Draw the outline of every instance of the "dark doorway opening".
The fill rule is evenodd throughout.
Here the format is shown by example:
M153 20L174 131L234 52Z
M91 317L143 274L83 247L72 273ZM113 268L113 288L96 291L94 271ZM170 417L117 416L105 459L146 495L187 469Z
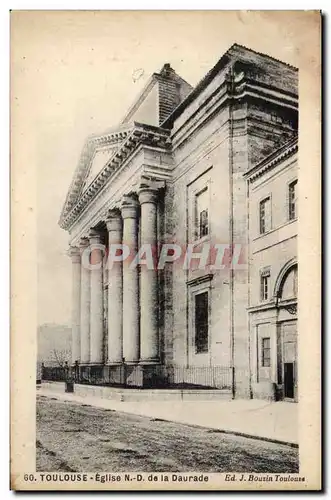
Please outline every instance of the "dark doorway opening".
M294 363L284 363L284 397L287 398L294 399Z

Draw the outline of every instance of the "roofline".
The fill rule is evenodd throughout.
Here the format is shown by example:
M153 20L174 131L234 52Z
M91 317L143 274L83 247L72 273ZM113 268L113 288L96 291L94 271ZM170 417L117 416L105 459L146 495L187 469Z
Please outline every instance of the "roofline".
M197 96L202 92L213 79L220 70L226 66L230 60L226 51L218 61L212 68L198 83L182 102L177 106L161 125L164 128L170 128L176 118L186 109L188 105L192 103Z
M136 97L123 117L120 121L120 125L122 125L126 123L126 121L132 117L132 112L133 114L139 105L140 105L149 89L153 88L157 80L156 77L157 73L153 73L148 79L141 91L139 92L137 97Z
M292 65L274 57L264 53L260 52L237 43L235 43L227 50L229 51L235 47L241 48L246 50L250 52L264 57L288 67L298 72L298 68Z
M134 125L129 123L123 124L116 128L114 127L101 134L94 134L90 135L85 139L84 144L82 149L71 181L64 201L62 207L60 218L64 217L66 211L68 207L70 195L73 191L73 189L79 173L92 159L95 152L102 141L106 141L110 136L114 135L114 137L123 135L123 138L118 137L117 143L125 139L129 132L133 129Z
M158 81L171 80L173 79L160 73L163 71L159 72L155 72L149 77L144 86L130 106L121 120L119 124L124 124L128 118L130 119L134 113L139 107L149 90L151 90ZM183 78L173 70L177 77L183 82L188 85L193 89L192 85Z
M297 152L298 148L298 136L296 135L295 137L288 141L263 159L249 170L244 173L244 177L248 180L254 178L261 173L262 174L268 169L273 166L274 166L287 157Z
M236 48L240 48L250 52L264 57L288 67L289 67L295 71L299 69L291 65L266 54L256 51L244 46L237 43L233 43L229 48L221 57L211 69L206 74L198 83L188 95L174 110L164 121L161 125L164 128L170 128L176 118L186 109L188 105L192 103L195 98L205 89L212 80L220 71L222 69L230 62L232 56L231 51Z

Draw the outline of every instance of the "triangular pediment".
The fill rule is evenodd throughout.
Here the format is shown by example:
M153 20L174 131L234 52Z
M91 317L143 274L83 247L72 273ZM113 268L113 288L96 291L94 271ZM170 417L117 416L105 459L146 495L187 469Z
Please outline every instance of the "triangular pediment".
M113 154L117 151L122 143L122 140L119 143L108 145L101 147L96 147L93 154L85 173L85 179L81 190L82 194L90 184L91 184L98 174L111 158Z
M170 130L134 122L126 129L120 128L116 133L90 138L85 145L62 211L59 222L60 227L64 229L69 229L77 218L87 206L97 195L102 190L109 180L125 163L130 157L141 145L150 148L161 148L167 152L171 150Z
M126 127L120 127L107 133L92 136L87 139L82 150L79 161L74 174L62 211L60 219L64 219L86 190L101 171L109 162L114 154L118 151L132 129L131 125L126 124Z

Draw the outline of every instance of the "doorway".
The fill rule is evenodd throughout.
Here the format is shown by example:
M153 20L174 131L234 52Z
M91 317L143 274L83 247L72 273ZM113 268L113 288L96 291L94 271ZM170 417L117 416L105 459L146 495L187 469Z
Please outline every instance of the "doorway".
M297 321L292 321L290 322L286 322L282 324L282 337L283 355L282 357L283 361L282 365L283 385L283 396L285 400L297 401L297 391L298 387L297 370Z

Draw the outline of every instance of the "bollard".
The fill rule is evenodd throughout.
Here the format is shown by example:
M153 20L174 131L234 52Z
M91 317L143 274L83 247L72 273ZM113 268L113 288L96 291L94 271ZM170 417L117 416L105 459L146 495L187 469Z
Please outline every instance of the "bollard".
M65 392L68 393L73 393L74 391L74 382L72 381L66 381L65 384Z

